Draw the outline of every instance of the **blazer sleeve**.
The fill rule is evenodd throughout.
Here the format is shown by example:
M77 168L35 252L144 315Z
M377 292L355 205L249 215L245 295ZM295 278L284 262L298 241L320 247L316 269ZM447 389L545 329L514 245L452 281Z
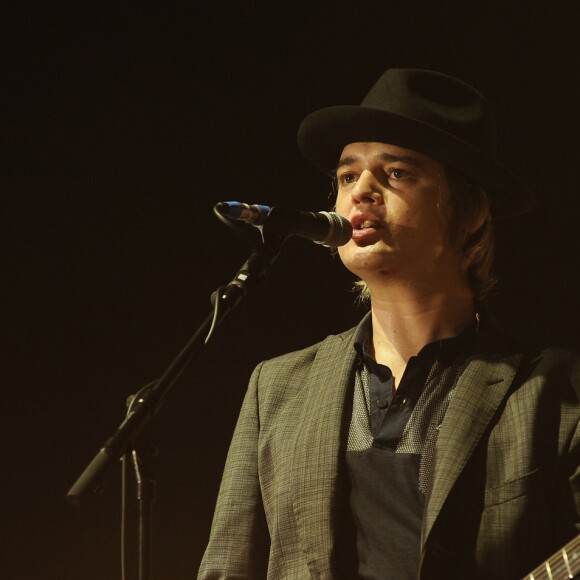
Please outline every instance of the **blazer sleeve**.
M574 523L577 534L580 534L580 420L577 420L572 441L571 451L568 456L569 467L567 471L571 474L569 478L569 483L573 500L574 506L570 506L566 505L564 513L569 516L570 512L574 514ZM580 380L578 384L580 388Z
M576 530L580 535L580 466L577 465L580 460L580 430L577 425L575 441L576 439L576 443L574 461L576 465L574 472L570 478L570 483L575 504L576 509L575 516L576 514L575 523Z
M208 543L198 574L198 580L249 579L266 578L269 547L269 536L263 507L258 474L258 441L260 422L258 403L258 384L262 363L253 372L241 409L228 454L218 496Z
M580 533L580 357L577 353L566 352L558 359L558 366L566 368L571 367L571 371L560 381L567 386L562 392L560 413L561 419L560 452L564 459L560 479L564 487L557 490L556 514L558 527L564 530L564 536L560 540L560 545L573 534L575 526L575 533ZM570 359L572 364L567 364ZM560 351L556 351L558 355Z

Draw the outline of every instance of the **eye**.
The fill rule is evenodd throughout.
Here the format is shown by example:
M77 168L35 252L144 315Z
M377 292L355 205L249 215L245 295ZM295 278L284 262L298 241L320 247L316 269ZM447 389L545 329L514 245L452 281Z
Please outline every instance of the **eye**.
M411 175L409 172L400 168L391 168L387 173L389 178L391 178L395 180L400 180L409 178Z
M337 180L339 185L348 185L354 183L355 183L357 178L355 173L351 172L345 172L340 175L337 176Z

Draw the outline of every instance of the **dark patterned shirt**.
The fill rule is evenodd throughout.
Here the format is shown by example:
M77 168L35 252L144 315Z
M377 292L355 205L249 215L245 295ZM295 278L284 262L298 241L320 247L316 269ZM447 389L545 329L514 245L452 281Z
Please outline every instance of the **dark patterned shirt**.
M467 358L472 350L477 328L475 323L456 337L436 341L427 345L410 360L396 390L393 385L393 377L389 368L376 362L370 354L372 327L370 314L359 325L355 341L358 357L353 396L353 407L347 445L346 457L351 489L350 506L357 533L358 574L361 579L401 580L415 578L418 572L421 527L425 495L428 488L437 435L456 384L466 365Z

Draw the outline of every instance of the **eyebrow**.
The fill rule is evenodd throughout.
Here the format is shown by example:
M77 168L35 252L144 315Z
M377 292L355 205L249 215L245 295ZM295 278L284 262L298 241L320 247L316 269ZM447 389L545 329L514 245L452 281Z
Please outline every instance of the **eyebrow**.
M387 162L402 162L407 163L419 168L423 168L423 164L419 160L414 157L403 155L395 155L383 152L376 156L381 160ZM350 155L345 157L340 160L336 167L335 172L339 169L344 166L350 165L357 161L361 156Z

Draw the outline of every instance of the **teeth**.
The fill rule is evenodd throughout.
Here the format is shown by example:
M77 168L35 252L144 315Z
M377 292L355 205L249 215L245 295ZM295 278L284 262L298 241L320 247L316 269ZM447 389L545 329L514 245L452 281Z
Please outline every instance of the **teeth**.
M365 220L359 225L359 229L363 229L373 227L374 225L374 223L373 222L369 220Z

